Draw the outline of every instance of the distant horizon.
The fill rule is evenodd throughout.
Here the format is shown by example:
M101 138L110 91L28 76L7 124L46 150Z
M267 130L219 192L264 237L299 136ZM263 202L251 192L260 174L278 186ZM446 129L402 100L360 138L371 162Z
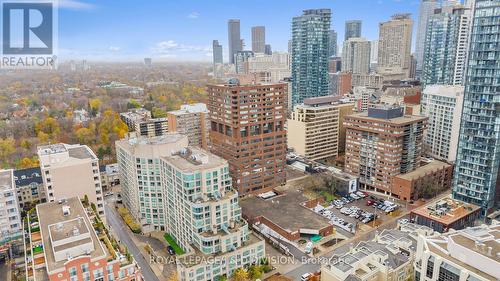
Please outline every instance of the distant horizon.
M263 0L241 1L220 0L216 1L204 1L188 0L180 2L166 1L146 1L142 3L126 0L120 2L91 0L59 0L59 48L57 56L63 61L76 60L122 62L138 61L150 56L154 61L197 62L210 62L212 58L212 40L218 40L223 47L224 62L228 62L227 23L228 19L241 19L241 35L245 42L246 49L251 49L251 26L266 26L266 44L270 44L273 51L287 51L292 18L301 15L304 9L328 8L332 10L332 28L337 32L339 51L341 51L346 20L359 20L363 22L362 37L371 40L378 40L378 24L389 19L394 13L411 13L416 28L420 0L358 0L354 3L341 0L324 0L290 1L283 0L267 1Z

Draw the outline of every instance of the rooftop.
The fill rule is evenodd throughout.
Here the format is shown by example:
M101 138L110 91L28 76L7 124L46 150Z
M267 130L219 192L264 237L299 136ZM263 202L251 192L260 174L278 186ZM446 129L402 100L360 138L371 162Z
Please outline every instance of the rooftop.
M500 279L500 225L483 225L456 231L452 231L445 234L439 234L435 236L425 237L425 243L430 251L446 260L458 265L488 280L496 280Z
M220 253L214 254L205 254L195 247L191 245L191 251L185 254L178 257L178 261L186 267L191 267L202 263L203 262L210 262L217 261L217 259L222 259L226 255L230 255L231 252ZM249 246L264 240L252 232L250 232L248 240L239 248L237 250L241 249L247 246Z
M196 171L202 169L210 169L219 167L223 165L227 165L227 161L224 159L209 152L199 148L195 147L188 147L170 156L161 157L165 160L174 166L178 169L184 172L191 172Z
M380 122L384 122L393 124L398 125L402 125L406 124L425 120L428 118L424 116L406 115L399 117L388 119L379 118L371 117L368 116L368 112L364 112L358 113L346 116L346 118L352 118L361 119L369 121Z
M119 140L119 141L116 142L126 143L130 146L139 145L151 145L168 144L177 142L187 137L176 132L169 132L165 134L164 135L152 137L148 137L142 136Z
M450 194L450 196L443 199L433 201L425 205L419 207L411 211L413 213L420 216L426 217L443 224L448 225L479 210L481 208L475 205L452 199Z
M67 261L67 259L59 261L56 260L55 252L61 251L68 247L72 247L86 243L92 243L93 249L89 254L91 259L104 258L107 254L101 244L96 234L81 202L77 197L66 199L66 202L60 204L57 202L46 203L37 205L37 210L46 260L47 269L49 273L62 267ZM63 215L63 206L68 206L64 208L69 208L69 214Z
M43 182L40 167L36 167L34 168L30 168L18 170L15 170L14 173L15 182L17 186L26 186L33 182L38 184L42 184Z
M431 172L433 172L437 170L440 170L451 167L451 165L447 163L441 161L435 160L433 160L411 172L404 174L397 175L396 177L407 180L411 180L418 179L429 174Z
M63 143L59 143L57 144L52 144L38 147L38 153L40 157L47 156L66 155L70 158L81 159L98 159L88 146L84 145L77 144L71 145ZM43 163L43 158L39 160Z
M189 104L181 105L181 109L179 110L170 111L167 113L175 115L180 115L192 113L208 113L208 110L206 104L202 103L196 103L194 104Z
M243 198L240 202L243 214L247 218L252 219L263 216L289 233L297 231L301 229L308 229L319 230L329 226L330 224L328 219L302 206L301 203L309 200L300 191L293 189L285 191L285 193L266 200L256 196Z

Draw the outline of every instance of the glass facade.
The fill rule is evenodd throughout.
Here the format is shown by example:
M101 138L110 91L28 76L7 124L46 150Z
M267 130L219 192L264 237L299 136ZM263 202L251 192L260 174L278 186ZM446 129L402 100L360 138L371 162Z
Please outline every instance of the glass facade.
M476 0L472 31L464 98L464 103L454 180L453 193L454 198L481 206L484 213L495 205L497 192L500 187L498 179L500 158L500 28L500 0Z
M331 9L319 9L315 10L305 10L302 16L294 17L292 23L292 106L302 103L304 98L307 98L328 95L328 78L328 63L331 14Z

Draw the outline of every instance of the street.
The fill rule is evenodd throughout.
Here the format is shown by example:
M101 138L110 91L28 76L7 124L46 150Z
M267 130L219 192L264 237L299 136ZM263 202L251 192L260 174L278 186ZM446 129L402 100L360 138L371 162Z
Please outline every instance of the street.
M7 265L5 260L0 260L0 280L9 280L11 279L7 277L9 277L8 274L10 272L9 269L8 265Z
M159 281L158 277L154 273L151 268L148 262L145 257L143 257L136 245L133 242L130 236L132 234L128 227L123 222L116 211L107 203L105 205L105 209L107 221L112 232L119 240L120 244L124 244L128 249L130 253L134 258L140 267L145 281Z

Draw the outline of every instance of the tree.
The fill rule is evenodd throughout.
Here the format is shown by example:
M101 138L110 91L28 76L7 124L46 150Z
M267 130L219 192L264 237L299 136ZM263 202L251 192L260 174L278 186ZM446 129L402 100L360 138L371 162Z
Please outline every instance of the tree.
M243 268L239 268L235 270L233 274L233 280L238 281L248 281L250 278L250 274Z
M31 149L32 145L32 143L28 140L24 139L20 142L20 146L26 150L30 151L29 150Z
M102 104L101 100L97 98L94 98L89 100L89 105L91 116L96 116Z
M163 110L162 109L157 107L153 107L152 110L152 117L155 118L162 118L167 116L167 112Z
M175 273L170 274L169 279L168 277L167 281L178 281L178 279L177 272L173 272Z
M25 158L22 158L19 164L19 167L22 169L30 168L35 167L38 165L38 161L35 159L31 159L27 157L23 157Z
M75 134L78 140L81 144L90 144L94 142L95 141L94 136L95 138L95 135L92 130L88 128L83 127L76 130Z
M249 268L249 273L252 279L260 279L262 276L263 275L261 267L255 265L251 265Z
M49 116L44 119L36 124L35 126L35 130L37 134L41 132L45 133L49 138L54 139L60 131L60 126L58 122L55 118Z
M130 99L127 105L128 110L129 109L136 108L140 108L141 106L141 104L137 101L133 99Z
M15 142L13 138L9 138L1 139L0 137L0 160L5 161L9 161L11 156L13 155L16 150L15 149Z

